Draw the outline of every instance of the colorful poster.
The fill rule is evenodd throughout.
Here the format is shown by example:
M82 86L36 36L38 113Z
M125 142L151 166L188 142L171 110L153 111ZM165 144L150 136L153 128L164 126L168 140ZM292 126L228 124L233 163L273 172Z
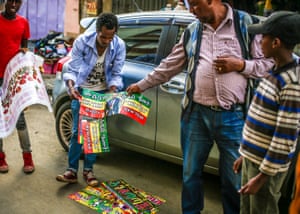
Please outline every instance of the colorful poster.
M106 101L110 96L106 94L102 94L86 89L85 88L82 92L82 97L80 101L80 110L79 114L85 116L92 118L96 118L98 119L103 118L105 117Z
M86 89L82 89L82 97L80 101L79 119L78 130L79 133L78 138L78 143L83 144L85 154L106 152L110 151L108 142L108 138L106 122L106 117L118 114L121 114L127 116L143 125L145 124L148 116L151 105L151 100L139 94L133 94L132 96L128 96L126 92L102 94Z
M127 96L124 100L121 107L120 114L122 114L129 117L143 125L145 124L150 110L151 104L151 100L140 94L132 94L131 96Z
M123 105L125 100L127 97L127 93L125 92L121 92L119 93L109 94L111 95L107 98L106 107L106 116L111 116L122 113L121 112L121 109Z
M86 12L89 16L90 15L96 16L97 14L97 4L96 0L87 0L86 3Z
M152 195L136 188L132 186L123 180L121 179L119 180L102 182L104 183L101 184L120 198L125 201L127 205L134 209L136 213L143 213L147 214L156 213L158 212L158 206L164 204L165 200L157 196Z
M122 200L117 198L114 194L103 187L102 186L98 187L92 187L88 186L82 190L78 192L73 193L68 196L71 199L100 213L105 214L135 214L135 212L126 205Z
M132 94L130 97L126 92L112 93L103 94L97 93L87 89L82 89L82 97L80 111L80 115L82 115L94 118L101 118L118 114L121 114L127 116L143 125L145 124L148 117L151 105L151 100L141 94Z
M138 122L143 125L145 124L148 117L151 105L151 100L140 94L133 94L130 96L125 92L121 92L116 94L112 94L111 97L108 97L106 107L107 107L106 114L107 116L111 116L117 114L121 114L126 116Z
M83 116L80 116L79 121L79 132L78 139L79 137L78 143L83 144L84 152L85 154L98 153L105 152L109 152L110 150L108 142L108 138L106 122L106 118L97 119Z
M78 130L79 133L78 138L78 142L83 145L85 155L86 154L108 152L110 151L108 142L106 122L105 114L106 108L106 101L110 95L97 93L87 89L82 90L82 97L80 101L79 119Z
M102 182L99 187L91 187L89 186L78 192L73 193L68 196L71 199L81 204L89 207L95 210L100 213L108 214L153 214L158 213L159 209L158 207L166 202L165 200L157 196L148 193L142 190L136 188L124 181L123 179L118 180Z
M40 71L42 67L43 63L43 58L33 54L32 52L27 52L26 54L22 53L18 53L9 63L6 68L2 86L0 90L1 101L0 110L0 138L6 137L12 133L15 128L18 118L20 114L23 110L31 105L36 104L40 104L46 106L51 113L52 109L50 102Z

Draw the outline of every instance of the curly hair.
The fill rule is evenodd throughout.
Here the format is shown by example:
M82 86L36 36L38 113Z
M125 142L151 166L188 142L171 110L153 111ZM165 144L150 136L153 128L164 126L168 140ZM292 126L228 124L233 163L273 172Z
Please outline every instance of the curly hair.
M118 20L117 16L112 13L101 13L97 19L96 26L96 31L99 32L100 32L102 27L104 26L108 29L110 29L110 30L115 28L116 33L118 29Z

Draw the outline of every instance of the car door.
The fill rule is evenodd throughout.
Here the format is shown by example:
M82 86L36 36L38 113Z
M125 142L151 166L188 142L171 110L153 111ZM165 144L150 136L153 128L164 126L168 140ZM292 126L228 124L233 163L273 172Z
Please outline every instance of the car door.
M160 46L169 42L163 41L164 35L168 33L169 24L162 22L150 22L148 17L146 25L142 20L135 20L134 23L128 23L124 24L120 21L120 27L117 34L125 41L127 53L126 56L126 61L123 70L123 79L125 84L125 88L130 84L138 81L143 78L157 66L156 62L162 57L159 51L161 47ZM117 115L113 116L108 119L108 130L110 142L121 145L124 147L128 147L132 148L133 145L140 148L154 150L155 146L157 126L157 87L145 91L143 94L152 101L150 112L147 121L145 125L141 125L131 119L128 118L121 115Z
M181 106L181 102L185 86L185 82L186 72L184 69L182 72L175 76L169 81L165 83L160 85L158 89L157 106L157 128L155 150L159 152L168 154L172 158L172 162L181 163L182 159L182 155L180 141L180 128ZM215 144L212 149L206 164L205 170L212 173L217 174L219 153ZM169 41L174 37L178 43L184 30L189 22L182 22L177 23L175 22L169 32Z
M175 76L171 78L171 80L167 82L162 84L158 87L157 112L157 133L155 149L160 152L168 153L168 154L173 156L181 163L181 156L182 156L180 144L180 126L181 104L181 100L184 92L185 84L185 79L186 73L183 69L182 72ZM174 44L178 42L184 30L189 23L189 22L179 24L173 23L168 36L168 40L173 40Z

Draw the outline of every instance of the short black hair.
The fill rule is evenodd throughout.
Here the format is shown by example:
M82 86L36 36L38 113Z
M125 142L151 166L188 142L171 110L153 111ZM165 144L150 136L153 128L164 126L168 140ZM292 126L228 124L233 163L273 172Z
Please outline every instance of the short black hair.
M291 50L293 50L296 46L298 43L296 43L288 41L288 39L280 39L284 45L286 49Z
M280 38L277 36L276 36L269 34L264 34L262 35L266 35L270 36L271 39L275 39L276 38L280 39L281 42L285 48L289 50L293 50L298 43L292 42L287 39L289 38Z
M99 33L104 25L107 29L111 29L110 30L115 28L116 33L118 29L118 20L117 16L112 13L102 13L98 16L96 24L96 31Z

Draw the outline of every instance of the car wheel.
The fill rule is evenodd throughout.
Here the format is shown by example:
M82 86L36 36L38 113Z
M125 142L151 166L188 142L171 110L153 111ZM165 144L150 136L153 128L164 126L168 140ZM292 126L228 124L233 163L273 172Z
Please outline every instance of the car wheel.
M72 125L73 121L71 109L71 101L69 101L60 106L60 107L57 112L56 119L56 132L60 143L65 150L66 151L70 150L69 149L69 144L72 132Z

